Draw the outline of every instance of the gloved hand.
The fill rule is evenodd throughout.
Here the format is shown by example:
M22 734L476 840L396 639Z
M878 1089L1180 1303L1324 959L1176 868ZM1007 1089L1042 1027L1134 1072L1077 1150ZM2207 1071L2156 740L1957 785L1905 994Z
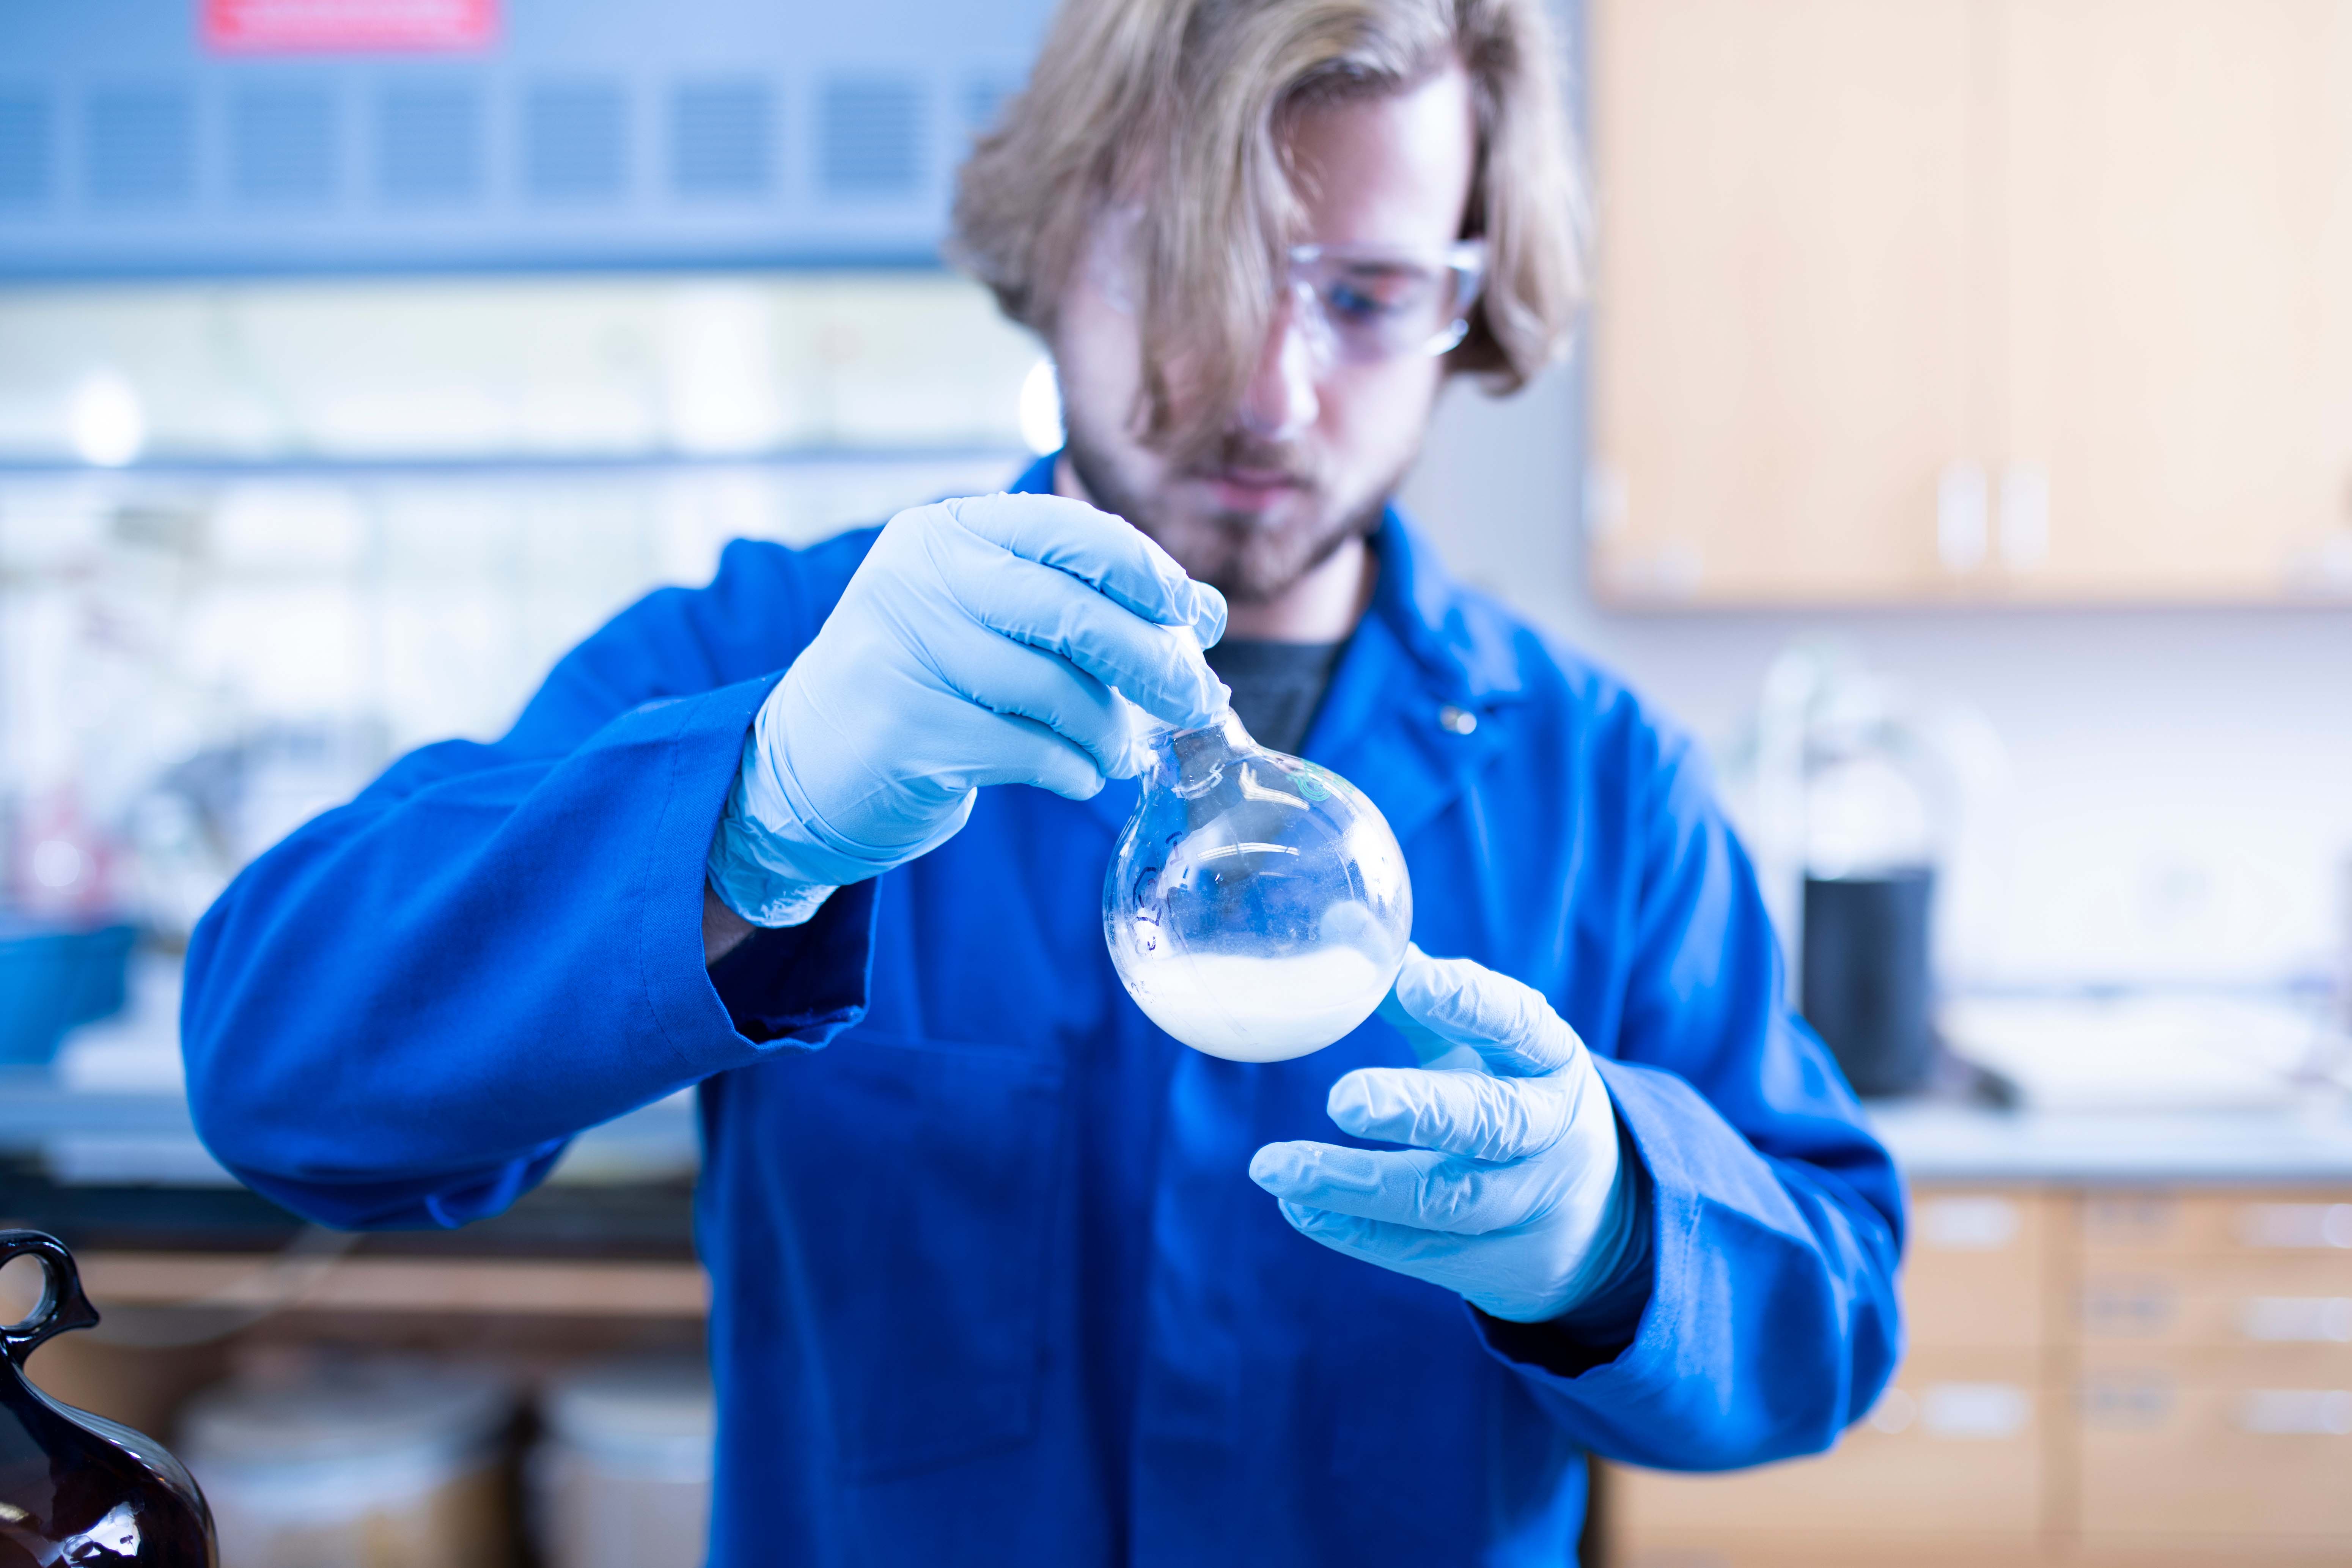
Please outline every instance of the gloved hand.
M1635 1242L1633 1182L1622 1168L1613 1104L1581 1040L1533 988L1466 960L1431 960L1412 947L1381 1015L1407 1033L1423 1067L1359 1068L1339 1079L1328 1096L1329 1116L1344 1130L1361 1138L1417 1145L1406 1152L1367 1151L1311 1142L1272 1142L1256 1152L1249 1172L1299 1232L1339 1251L1448 1288L1496 1318L1533 1323L1557 1318L1612 1282Z
M1161 549L1125 521L1070 499L1023 493L953 500L905 510L888 521L825 622L763 704L709 856L709 880L722 900L754 925L781 926L805 921L835 888L869 878L927 853L961 828L982 784L1022 782L1082 799L1141 766L1137 708L1178 725L1204 723L1225 696L1200 653L1223 634L1226 606L1215 589L1192 582Z

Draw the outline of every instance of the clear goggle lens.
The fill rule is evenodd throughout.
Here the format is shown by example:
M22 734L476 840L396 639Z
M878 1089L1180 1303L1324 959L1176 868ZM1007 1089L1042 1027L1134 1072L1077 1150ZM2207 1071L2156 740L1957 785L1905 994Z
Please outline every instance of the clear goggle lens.
M1288 284L1299 322L1318 353L1328 363L1364 364L1402 357L1429 357L1445 353L1462 342L1483 279L1486 247L1474 239L1427 250L1371 245L1298 246L1290 250Z
M1435 357L1462 342L1484 279L1487 247L1482 239L1426 247L1361 244L1295 246L1288 252L1287 285L1297 325L1323 363L1363 364L1405 356ZM1120 312L1133 314L1139 293L1130 243L1140 209L1127 207L1110 212L1097 236L1090 263L1108 300Z

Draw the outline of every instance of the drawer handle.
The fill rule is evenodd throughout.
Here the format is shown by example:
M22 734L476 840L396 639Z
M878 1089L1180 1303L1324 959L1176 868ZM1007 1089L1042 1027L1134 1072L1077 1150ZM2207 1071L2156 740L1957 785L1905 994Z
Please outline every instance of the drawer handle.
M2096 1336L2150 1336L2163 1333L2172 1325L2178 1310L2174 1290L2164 1281L2122 1279L2093 1281L2083 1289L2081 1307L2084 1332Z
M2239 1424L2243 1430L2257 1435L2305 1436L2352 1436L2352 1390L2279 1389L2254 1389L2246 1392L2239 1406Z
M1919 1205L1921 1238L1936 1249L1961 1251L1994 1251L2007 1247L2018 1237L2021 1221L2017 1203L1993 1194L1932 1198Z
M2248 1204L2238 1212L2237 1228L2241 1242L2251 1247L2297 1249L2352 1249L2352 1204Z
M1928 1436L1961 1439L2000 1439L2021 1432L2030 1422L2032 1401L2028 1390L2014 1384L1992 1383L1943 1383L1926 1385L1916 1398L1901 1387L1888 1387L1870 1414L1867 1424L1879 1432L1896 1435L1916 1426Z
M1920 1426L1932 1436L1964 1439L1997 1439L2013 1436L2026 1428L2031 1416L2032 1397L2024 1388L2013 1384L1992 1383L1933 1384L1925 1389L1920 1402Z
M2352 1297L2257 1297L2245 1301L2240 1321L2246 1338L2261 1342L2352 1343Z

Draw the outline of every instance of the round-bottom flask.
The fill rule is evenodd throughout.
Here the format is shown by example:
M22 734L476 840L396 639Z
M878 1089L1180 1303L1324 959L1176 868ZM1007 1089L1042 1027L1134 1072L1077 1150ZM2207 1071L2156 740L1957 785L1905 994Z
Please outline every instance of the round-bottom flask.
M1349 782L1310 763L1257 746L1229 709L1203 728L1157 733L1139 803L1114 851L1103 894L1106 937L1118 973L1140 1009L1168 1034L1207 1054L1241 1061L1276 1061L1318 1051L1360 1026L1380 1005L1402 965L1412 925L1412 890L1402 850L1380 811Z

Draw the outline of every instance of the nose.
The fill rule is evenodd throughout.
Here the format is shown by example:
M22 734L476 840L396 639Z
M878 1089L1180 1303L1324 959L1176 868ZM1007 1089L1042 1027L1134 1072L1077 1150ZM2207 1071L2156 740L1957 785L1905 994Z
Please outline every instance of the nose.
M1312 426L1319 413L1315 359L1295 300L1286 295L1269 330L1239 410L1239 423L1252 437L1273 441L1291 439Z

